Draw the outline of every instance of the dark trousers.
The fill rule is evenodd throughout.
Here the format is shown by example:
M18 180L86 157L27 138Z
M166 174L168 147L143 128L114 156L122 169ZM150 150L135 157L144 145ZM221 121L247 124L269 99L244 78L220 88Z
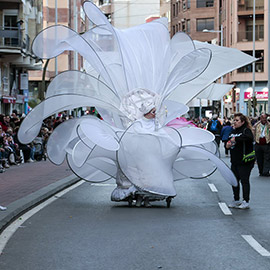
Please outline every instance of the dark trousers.
M263 145L256 144L255 147L256 158L260 175L267 174L269 174L270 168L270 146L269 144Z
M249 179L251 171L254 166L254 162L248 162L250 163L242 164L233 164L231 165L231 169L233 172L238 182L238 186L236 187L231 187L233 188L234 200L238 201L240 198L240 183L241 181L243 195L243 199L247 202L249 202L250 196L250 184Z
M220 135L216 134L214 134L215 136L215 143L216 141L218 148L220 146L220 142L221 138Z
M229 140L224 140L223 143L224 143L225 153L227 155L229 154L229 150L230 149L226 148L226 145L228 141Z

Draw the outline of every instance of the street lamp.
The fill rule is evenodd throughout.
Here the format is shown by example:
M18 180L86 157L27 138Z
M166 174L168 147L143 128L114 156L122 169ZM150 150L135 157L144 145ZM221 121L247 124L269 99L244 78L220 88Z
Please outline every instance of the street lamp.
M205 29L201 32L210 33L220 33L220 39L221 37L220 45L223 46L223 26L221 23L220 30L211 30ZM223 121L224 113L224 105L223 98L222 96L221 103L221 118ZM221 84L223 84L223 76L221 76Z

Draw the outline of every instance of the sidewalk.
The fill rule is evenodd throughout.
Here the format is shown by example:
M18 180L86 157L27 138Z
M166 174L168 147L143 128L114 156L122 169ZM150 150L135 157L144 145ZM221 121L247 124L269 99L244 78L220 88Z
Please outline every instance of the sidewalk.
M68 186L71 185L79 180L71 171L66 163L59 166L53 164L49 160L45 161L42 161L30 163L25 163L18 166L12 166L3 173L0 174L0 205L8 208L4 211L0 211L0 233L6 226L9 223L19 215L44 200Z

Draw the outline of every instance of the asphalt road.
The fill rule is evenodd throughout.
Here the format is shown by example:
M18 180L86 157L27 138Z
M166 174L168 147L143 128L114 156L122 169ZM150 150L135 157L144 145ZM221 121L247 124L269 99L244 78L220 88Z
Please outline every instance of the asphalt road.
M230 215L225 215L218 204L224 202L229 203L232 198L231 188L217 172L208 179L198 180L183 180L176 183L178 193L177 197L173 199L171 208L167 208L164 201L154 203L153 208L130 208L124 203L110 202L110 194L114 187L113 183L109 185L92 185L88 183L84 183L56 200L38 212L23 223L8 242L0 258L0 270L22 269L33 270L72 270L77 269L84 270L101 270L143 269L150 270L154 269L209 270L242 270L270 270L270 257L261 255L243 236L248 235L268 251L270 251L270 211L268 205L270 178L257 177L257 169L254 169L252 178L251 209L247 210L232 210ZM214 184L218 192L212 192L208 184Z

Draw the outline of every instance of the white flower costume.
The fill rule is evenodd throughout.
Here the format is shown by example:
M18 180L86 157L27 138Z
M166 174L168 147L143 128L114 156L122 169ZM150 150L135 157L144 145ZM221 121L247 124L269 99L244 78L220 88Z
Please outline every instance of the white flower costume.
M97 7L91 2L84 2L83 8L92 25L88 31L80 35L67 27L60 25L48 27L36 36L31 50L39 57L45 59L53 58L67 50L77 50L88 62L86 72L74 71L67 71L56 76L47 89L46 99L31 111L21 125L18 136L22 143L30 143L39 132L43 119L58 112L84 106L95 106L102 117L103 121L91 116L82 117L64 122L55 129L48 142L47 149L49 159L56 164L61 164L66 158L73 173L88 181L100 182L115 178L122 174L123 184L129 191L124 194L118 194L116 198L123 198L138 188L144 191L164 196L176 196L174 181L186 178L202 178L208 176L218 168L229 184L237 186L237 181L229 168L219 159L213 136L210 132L194 127L183 127L176 129L165 126L168 122L188 112L186 104L222 75L257 60L235 49L221 47L191 40L190 36L180 32L170 39L166 19L162 18L149 23L123 30L115 29ZM155 106L157 111L155 122L142 120L143 115Z

